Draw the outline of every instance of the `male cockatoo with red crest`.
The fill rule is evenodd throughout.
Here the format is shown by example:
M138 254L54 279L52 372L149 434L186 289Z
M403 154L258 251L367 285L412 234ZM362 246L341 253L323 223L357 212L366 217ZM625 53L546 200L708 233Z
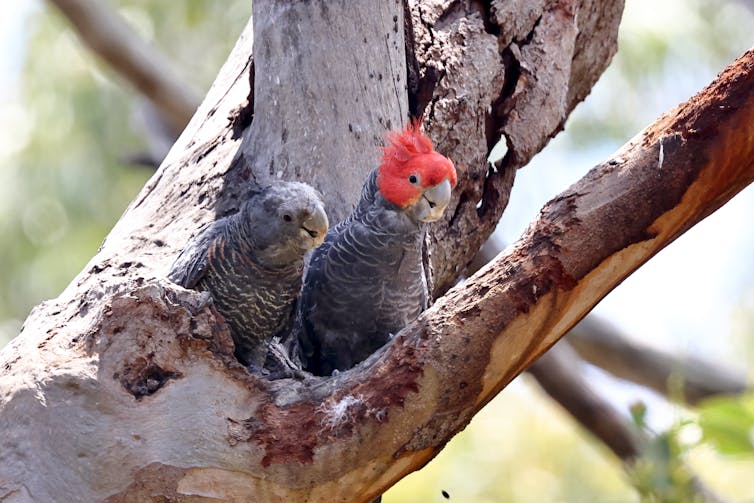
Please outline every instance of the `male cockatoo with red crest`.
M333 371L351 368L387 342L389 338L415 319L427 307L429 296L422 255L423 245L427 224L441 218L450 200L451 192L458 179L452 161L434 150L431 140L420 131L419 122L414 122L402 131L390 133L387 139L380 165L371 172L364 185L359 203L351 215L328 232L322 245L314 251L304 281L299 313L301 324L298 336L300 358L305 369L317 375L330 375Z

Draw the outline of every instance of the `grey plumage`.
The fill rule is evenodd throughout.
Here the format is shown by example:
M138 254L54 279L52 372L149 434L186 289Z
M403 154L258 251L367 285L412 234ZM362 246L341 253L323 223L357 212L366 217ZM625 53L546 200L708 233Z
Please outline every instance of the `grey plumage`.
M365 184L357 207L347 219L329 231L322 246L314 252L305 276L296 330L300 358L305 369L320 375L329 375L334 371L348 369L366 358L408 324L415 320L426 306L429 297L422 254L426 225L441 218L451 199L452 189L457 184L457 175L452 161L434 150L430 138L421 132L419 120L415 120L404 129L391 132L387 137L379 166L371 172Z
M390 336L415 319L426 306L428 297L422 257L422 247L426 224L415 220L404 210L384 199L377 189L377 170L373 170L365 184L358 206L349 217L329 231L323 244L314 251L306 273L300 306L299 352L304 368L317 375L329 375L335 370L348 369L364 359L389 340Z
M180 254L171 268L169 278L180 286L209 292L214 304L229 326L236 348L236 355L241 362L261 369L267 353L267 342L290 327L296 299L300 293L303 258L306 252L321 243L328 225L321 198L315 190L306 184L295 182L278 182L254 193L250 199L242 204L239 212L214 222L201 232Z

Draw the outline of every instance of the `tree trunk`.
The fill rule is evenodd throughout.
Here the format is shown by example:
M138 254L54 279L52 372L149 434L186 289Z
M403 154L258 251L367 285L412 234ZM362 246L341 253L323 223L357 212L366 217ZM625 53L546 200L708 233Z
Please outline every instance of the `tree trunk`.
M3 432L0 495L9 501L217 501L367 501L434 456L511 379L552 344L614 286L665 245L723 203L754 178L752 56L750 52L701 95L646 130L616 156L552 202L510 253L451 291L370 360L335 377L270 382L250 374L234 360L228 329L195 292L184 290L162 279L172 259L203 223L234 210L249 186L274 176L310 181L324 191L331 216L343 217L356 200L360 183L379 155L375 144L385 130L405 122L407 110L424 113L424 124L439 150L455 160L460 184L445 220L435 227L431 242L438 293L453 283L493 228L505 205L515 171L543 147L598 78L613 51L622 2L597 1L479 2L279 2L255 1L254 36L248 26L204 102L157 173L131 205L86 268L57 299L39 305L0 356L0 428ZM486 154L502 133L509 152L496 169L488 169ZM252 37L258 53L251 64Z

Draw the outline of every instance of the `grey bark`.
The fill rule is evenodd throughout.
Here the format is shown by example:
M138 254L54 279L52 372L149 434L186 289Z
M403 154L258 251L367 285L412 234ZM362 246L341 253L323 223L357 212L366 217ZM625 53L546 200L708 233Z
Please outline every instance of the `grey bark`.
M359 2L282 2L275 0L258 0L253 3L255 56L254 61L254 119L244 138L242 150L254 176L308 181L328 197L328 215L333 222L338 222L347 216L355 203L367 174L377 163L380 154L376 148L389 130L402 127L408 119L408 104L403 9L400 1ZM235 183L235 179L228 177L228 182Z
M358 140L364 139L359 126L341 124L341 130L329 126L343 120L337 106L357 106L360 99L368 110L390 110L395 103L400 111L395 117L405 117L408 93L404 57L394 48L405 43L403 30L394 34L394 47L390 50L389 31L385 46L385 58L380 57L380 47L366 47L362 43L360 31L335 19L334 26L341 35L348 33L349 40L357 49L348 58L330 61L328 51L312 51L313 47L333 45L332 36L322 40L301 40L306 28L297 23L299 30L287 37L274 29L274 22L267 26L263 33L258 29L257 46L274 46L280 54L280 46L296 47L296 64L266 59L255 64L270 81L275 74L276 86L257 84L260 101L257 113L264 111L274 116L295 110L307 110L291 117L281 118L275 131L248 130L260 138L286 137L286 142L300 146L292 152L300 158L292 162L280 145L281 158L251 146L275 143L270 141L247 142L248 156L256 171L272 178L297 178L301 165L318 164L317 158L342 158L342 165L333 168L358 175L358 170L347 170L348 166L365 166L374 161L370 146L380 141L375 136L356 154L363 159L349 159L341 137L352 135ZM739 393L747 388L743 376L728 374L705 360L692 366L655 350L647 358L629 339L616 334L615 329L601 330L602 324L589 316L570 332L570 340L578 339L575 345L590 362L609 371L617 365L616 375L638 382L651 380L651 387L662 393L667 391L668 379L672 372L680 381L680 388L694 399L724 392ZM583 386L578 373L571 374L546 355L532 366L532 371L542 386L588 429L624 458L631 449L624 448L631 443L631 430L619 427L622 423L612 421L601 412L611 408L595 391ZM101 29L122 23L100 3L54 1L86 41L116 70L139 89L139 75L152 73L157 66L152 52L136 51L146 57L133 58L131 65L121 64L132 52L136 35L124 29ZM501 44L525 38L539 16L544 2L494 4L492 11L497 23L513 28L502 36ZM331 92L330 81L302 82L294 77L300 73L310 73L324 64L336 75L350 75L356 78L334 82L346 100L322 111L324 100L310 97ZM397 101L371 96L368 91L386 91L382 88L369 86L362 92L362 83L385 78L385 74L368 63L385 59L396 72L395 87ZM150 93L153 99L159 96L192 96L193 92L183 81L171 78L171 73L161 72L161 79L153 79L162 90ZM469 269L472 274L502 251L502 245L494 242L492 236L477 254ZM183 99L164 104L163 108L186 123L197 107L196 101ZM168 132L151 127L149 140L160 142L152 159L162 159L175 139ZM156 109L146 101L143 108L146 125L162 125ZM322 156L320 145L336 149L335 153ZM104 44L95 40L109 36L108 52L100 49ZM389 128L393 125L391 120L379 117L377 123ZM325 5L319 13L324 17L331 17L330 9ZM302 123L294 119L303 115L316 121ZM625 354L632 355L631 364L625 364ZM290 123L297 129L292 137L288 127ZM259 9L269 9L271 5L257 3ZM599 338L616 338L621 340L600 342ZM327 193L334 191L334 187L319 187ZM301 16L291 9L285 16ZM162 147L163 138L168 138L169 145ZM268 120L262 125L275 128ZM350 177L352 184L358 181L357 177ZM697 368L707 370L700 376ZM559 385L548 386L548 381Z
M235 207L241 194L238 186L270 175L254 172L253 128L277 117L250 113L251 33L247 30L203 105L162 166L112 232L95 258L59 298L39 306L27 321L21 336L2 352L0 423L7 460L0 468L4 497L9 499L129 501L161 497L182 501L233 499L336 501L368 500L412 470L422 467L500 389L556 340L618 282L673 239L723 203L753 178L752 151L751 54L737 63L711 89L646 130L615 157L551 203L511 253L441 299L385 349L364 364L333 379L268 382L251 375L233 361L227 329L197 295L161 281L168 263L201 224ZM440 291L461 274L504 206L513 171L545 144L608 62L595 56L613 50L621 4L613 2L545 2L526 37L499 48L499 34L512 32L477 3L429 1L410 5L415 63L408 57L409 108L425 112L425 126L439 149L454 159L462 177L449 219L436 229L432 248ZM511 152L496 171L487 169L486 154L502 130ZM338 179L343 174L326 169L332 159L316 175ZM316 10L303 10L303 20L324 20ZM657 172L658 145L665 149L665 164ZM391 5L365 1L360 7L373 10ZM322 9L319 2L280 8ZM330 30L330 24L311 22L311 30ZM366 117L365 110L345 110L345 116ZM373 85L394 89L394 81L382 79ZM280 17L278 30L296 29ZM271 136L271 150L285 141L280 137ZM348 211L335 196L331 208ZM321 79L322 67L316 75L300 75L302 79ZM480 62L497 60L494 70Z

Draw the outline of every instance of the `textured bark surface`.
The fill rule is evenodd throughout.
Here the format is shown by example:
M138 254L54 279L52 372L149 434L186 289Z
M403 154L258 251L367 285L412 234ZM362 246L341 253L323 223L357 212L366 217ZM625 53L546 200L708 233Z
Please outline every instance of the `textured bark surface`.
M453 159L458 170L459 180L454 199L443 222L435 226L432 234L435 292L438 296L453 284L494 229L508 201L516 170L529 162L561 128L573 108L586 96L616 51L616 37L623 6L621 0L544 0L533 2L466 2L446 0L410 2L416 62L409 65L409 74L416 74L415 98L412 109L424 114L427 129L438 150ZM508 154L493 167L487 161L489 150L502 138L508 146Z
M321 188L336 186L344 172L328 168L338 163L336 147L313 164L296 173L298 142L286 149L277 113L299 122L293 112L280 110L252 115L248 103L259 105L263 77L250 63L252 34L249 26L197 114L163 164L108 237L99 253L61 296L34 309L20 335L0 354L0 422L3 462L0 466L0 497L10 501L173 500L368 501L404 475L424 465L500 389L548 347L618 282L687 228L727 200L754 177L751 54L726 73L716 86L647 130L609 162L594 169L584 180L546 206L540 218L509 254L450 292L383 350L362 365L334 378L267 382L249 374L232 359L227 328L197 295L161 280L174 256L202 224L233 209L244 190L243 183L271 175L254 128L272 149L289 152L282 177L302 175L310 168ZM538 19L516 50L498 43L493 12L462 2L409 4L415 42L407 67L408 106L425 113L425 123L439 150L454 158L462 178L457 202L435 236L434 259L440 290L459 274L492 227L486 216L502 210L514 168L525 162L560 127L574 100L587 91L607 63L594 55L613 52L620 6L612 2L543 2ZM276 19L260 14L260 34L273 22L280 33L307 28L307 39L324 40L331 29L318 1L269 6ZM402 4L336 4L345 16L361 9L374 9L362 31L370 46L382 46L401 29ZM362 124L373 137L387 126L354 104L342 111L344 124ZM484 158L499 129L507 135L510 152L495 174ZM536 84L564 67L569 69L547 85L566 84L565 107L551 113L550 90ZM373 79L369 95L378 100L395 91L400 70L392 69L391 78ZM493 74L481 63L493 46L502 64ZM589 12L599 6L612 23L588 25ZM346 212L346 197L328 196L332 212ZM437 78L427 77L430 60L444 62ZM322 79L323 66L316 66L316 75L298 74L301 80ZM343 45L331 58L343 58L353 47ZM545 53L561 55L548 66L541 61ZM533 133L520 123L549 124ZM271 100L297 89L266 92ZM336 93L326 99L339 102L345 97ZM565 29L557 38L545 31ZM292 52L282 41L278 50Z
M600 415L581 412L582 407L579 403L595 402L595 410L599 408L595 392L590 389L580 394L582 380L577 371L567 379L561 369L574 365L572 361L592 364L622 379L648 387L671 400L680 400L692 406L707 398L720 395L739 395L751 390L745 373L716 363L710 359L663 350L647 345L640 336L630 337L613 324L591 312L568 332L566 341L560 345L569 347L551 358L542 357L536 362L537 370L532 372L548 394L562 405L586 427L591 428L587 421L581 421L580 417ZM505 249L505 243L493 234L479 251L468 269L474 273L491 261ZM569 409L567 401L572 399L576 409ZM563 396L584 394L583 398ZM552 376L547 375L549 366L552 366ZM592 431L596 436L603 437L598 431ZM567 384L569 379L573 382L572 388ZM617 433L618 440L625 435Z
M348 215L356 202L366 175L377 163L381 152L374 147L382 144L382 138L389 130L401 127L407 120L408 112L403 11L400 0L374 2L341 0L333 2L283 2L276 0L261 0L253 2L255 39L254 119L244 138L242 151L251 169L246 177L235 172L226 177L226 188L221 197L220 206L236 202L239 194L232 187L249 182L247 177L294 179L309 182L326 195L330 220L337 223Z
M58 298L37 306L27 319L20 335L0 352L0 438L3 461L0 465L0 499L11 501L97 501L122 491L133 491L135 501L144 487L157 487L155 494L168 496L176 492L178 467L224 465L200 460L223 457L238 466L240 454L229 453L224 418L246 415L249 404L244 385L228 378L227 371L244 373L231 357L229 333L213 312L192 314L194 294L171 287L169 298L159 286L144 287L165 275L171 261L194 232L213 215L212 201L222 185L222 173L231 165L241 140L233 137L239 109L249 95L248 66L252 43L250 23L199 109L157 173L134 200L93 259Z

